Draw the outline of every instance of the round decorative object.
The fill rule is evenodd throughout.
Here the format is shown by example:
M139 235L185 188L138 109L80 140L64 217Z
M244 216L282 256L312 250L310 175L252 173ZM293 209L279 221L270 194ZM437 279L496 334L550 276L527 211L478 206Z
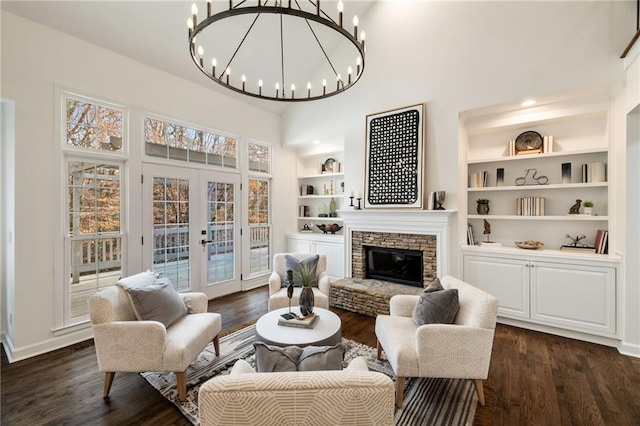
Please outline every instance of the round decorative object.
M518 136L515 141L515 147L517 152L521 152L541 150L543 143L543 138L538 132L534 131L525 131Z
M306 317L313 312L314 304L314 295L312 287L303 287L301 293L299 300L300 306L300 311L302 316Z
M333 172L333 166L336 161L336 160L332 158L328 158L324 163L324 170L328 172Z
M544 247L544 245L542 242L533 240L528 240L524 241L516 241L515 243L517 247L524 249L540 249Z

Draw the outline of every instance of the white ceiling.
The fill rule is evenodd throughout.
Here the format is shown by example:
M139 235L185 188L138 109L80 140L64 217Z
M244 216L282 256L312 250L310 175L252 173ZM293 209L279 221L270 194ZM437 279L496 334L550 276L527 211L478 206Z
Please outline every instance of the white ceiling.
M260 100L233 92L215 83L201 73L193 63L188 48L187 20L191 15L192 1L12 1L2 0L0 4L2 9L118 53L229 96L235 97L258 107L280 115L289 103ZM257 87L257 80L261 78L264 82L264 90L275 90L274 85L279 78L281 68L277 67L277 74L270 74L257 64L280 63L280 36L276 15L266 15L259 20L231 65L232 77L237 79L239 86L240 74L244 73L247 77L247 91L252 85ZM286 89L292 83L296 83L296 93L306 93L307 80L317 73L325 59L304 22L299 25L285 22L284 38L285 50ZM248 29L251 22L243 17L220 21L220 30L204 32L197 42L205 48L205 68L209 68L215 50L219 69L223 68L227 63L222 56L232 53ZM344 27L351 30L353 14L362 17L373 1L346 1L344 8ZM313 27L330 57L341 41L338 34L314 23ZM322 9L337 21L336 1L321 1ZM214 0L213 14L228 7L228 1ZM196 2L201 20L206 11L206 2L202 0ZM308 10L310 0L298 0L301 6ZM346 74L347 63L342 66L335 65L339 72L343 67ZM321 82L312 82L313 87L320 87ZM308 51L314 52L313 56L305 56ZM224 54L224 48L232 50ZM213 48L209 43L218 43Z

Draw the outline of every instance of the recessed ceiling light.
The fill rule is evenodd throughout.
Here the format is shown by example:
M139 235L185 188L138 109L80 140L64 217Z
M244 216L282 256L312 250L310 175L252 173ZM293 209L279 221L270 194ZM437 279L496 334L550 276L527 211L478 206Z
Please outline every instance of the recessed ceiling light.
M528 99L524 101L521 104L522 107L529 107L534 105L538 102L537 101L532 99Z

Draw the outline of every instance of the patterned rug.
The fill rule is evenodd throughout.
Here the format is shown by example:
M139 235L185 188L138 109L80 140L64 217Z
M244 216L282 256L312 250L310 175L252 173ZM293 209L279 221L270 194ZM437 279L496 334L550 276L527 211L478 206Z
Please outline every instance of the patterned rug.
M405 380L404 404L402 409L396 409L395 422L396 426L433 425L472 425L477 403L477 397L471 380L423 378L414 378ZM211 344L203 351L187 370L187 396L184 402L178 402L175 377L174 373L142 373L143 377L166 398L177 406L184 415L195 425L199 425L198 408L198 391L201 385L213 376L228 374L236 361L241 358L255 366L254 345L255 325L250 325L220 339L220 356L216 358ZM369 369L383 373L393 378L392 368L386 360L376 360L376 349L347 339L342 340L349 348L345 356L345 366L352 359L360 355L366 359Z

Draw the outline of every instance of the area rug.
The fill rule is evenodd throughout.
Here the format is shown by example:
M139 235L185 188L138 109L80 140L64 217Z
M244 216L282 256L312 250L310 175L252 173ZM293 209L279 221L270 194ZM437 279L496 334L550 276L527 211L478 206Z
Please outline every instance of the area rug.
M402 409L396 409L395 418L395 426L431 425L471 425L475 415L477 396L470 380L424 378L413 378L405 381L404 402ZM187 398L182 402L178 401L176 381L174 373L142 373L143 377L166 398L177 406L186 418L194 425L199 425L198 408L198 392L201 385L212 377L218 375L227 375L237 359L243 359L255 366L254 345L255 325L250 325L220 339L220 356L216 357L211 344L203 351L187 370ZM342 340L349 347L345 357L345 365L355 357L362 356L366 359L369 369L383 373L393 378L392 368L386 360L377 360L376 349L347 339Z

